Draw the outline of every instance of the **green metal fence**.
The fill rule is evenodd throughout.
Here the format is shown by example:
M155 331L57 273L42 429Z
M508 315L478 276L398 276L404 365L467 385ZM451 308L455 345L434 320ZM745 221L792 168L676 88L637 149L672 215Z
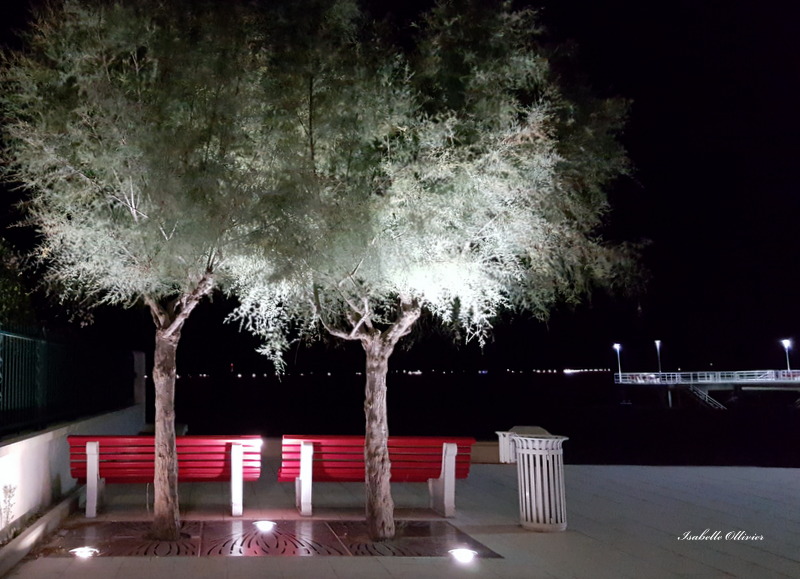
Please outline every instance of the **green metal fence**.
M133 402L133 353L83 345L54 343L0 330L0 436L38 428L60 421L119 408Z

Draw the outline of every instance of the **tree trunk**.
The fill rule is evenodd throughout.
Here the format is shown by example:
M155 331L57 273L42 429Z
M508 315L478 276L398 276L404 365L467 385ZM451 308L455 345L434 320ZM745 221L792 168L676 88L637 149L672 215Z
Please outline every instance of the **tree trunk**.
M379 335L370 340L362 342L366 353L366 380L364 409L366 421L365 444L366 519L370 538L379 541L393 538L395 534L394 505L391 494L390 481L391 474L388 447L388 438L387 387L388 359L394 346L385 345Z
M319 320L329 333L345 340L359 340L366 353L365 420L365 445L364 449L366 494L366 519L369 536L374 542L392 539L395 534L394 509L390 483L391 473L388 446L387 376L389 359L398 341L409 332L421 313L421 307L417 299L400 294L396 319L386 330L381 331L373 325L371 318L372 313L367 296L363 296L364 308L360 309L348 300L351 310L347 318L352 327L349 332L326 323L318 291L314 289L314 306Z
M209 270L202 275L192 292L182 294L164 305L151 296L142 296L152 316L156 329L153 376L155 391L155 436L154 519L149 537L160 540L178 540L180 536L180 520L178 486L178 467L175 425L175 405L176 355L183 325L199 302L214 289L214 274Z
M175 427L175 400L176 354L181 331L168 333L163 329L156 329L153 377L155 389L155 441L154 518L150 536L155 539L164 540L177 540L180 535L180 524L178 486L178 466Z
M382 333L367 323L368 328L358 334L366 355L365 416L366 420L365 437L365 449L366 515L368 532L371 539L377 541L392 539L395 535L394 506L390 487L391 469L388 447L389 430L388 425L387 388L388 361L398 341L410 332L411 328L420 315L420 306L417 300L401 296L396 320Z

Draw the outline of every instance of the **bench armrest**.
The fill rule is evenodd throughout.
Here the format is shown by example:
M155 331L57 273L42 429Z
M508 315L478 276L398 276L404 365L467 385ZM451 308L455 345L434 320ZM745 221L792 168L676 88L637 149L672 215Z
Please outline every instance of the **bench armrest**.
M85 448L86 450L86 495L85 514L86 518L94 518L97 516L98 506L102 499L103 489L104 485L100 477L99 460L99 442L96 441L86 442Z
M312 516L312 493L313 471L313 442L309 441L301 441L300 446L300 476L295 479L296 506L302 516Z
M430 507L441 514L446 517L451 517L455 515L455 490L456 470L455 465L458 446L456 443L444 443L442 451L442 466L440 475L438 479L428 479L430 499Z
M243 512L243 480L244 450L242 444L234 443L231 446L231 512L233 517L242 516Z

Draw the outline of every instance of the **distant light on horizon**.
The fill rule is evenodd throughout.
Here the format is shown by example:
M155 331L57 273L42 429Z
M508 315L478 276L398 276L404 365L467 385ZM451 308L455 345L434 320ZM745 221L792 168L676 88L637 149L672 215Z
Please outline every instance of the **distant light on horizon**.
M482 369L476 370L462 368L453 370L448 368L440 369L432 368L430 369L401 369L391 370L392 374L412 376L419 376L443 374L443 375L468 374L476 373L480 375L498 374L503 375L538 375L547 374L552 375L597 372L610 372L610 368L503 368L499 370ZM230 376L239 379L251 378L255 380L270 379L273 374L254 372L250 373L235 373ZM176 375L176 379L206 379L213 378L217 374L200 373L194 374ZM283 377L298 377L309 378L314 376L314 371L308 372L286 372ZM317 376L333 377L336 372L325 371L317 372ZM353 371L346 374L360 376L366 375L363 371ZM276 372L275 376L280 376Z

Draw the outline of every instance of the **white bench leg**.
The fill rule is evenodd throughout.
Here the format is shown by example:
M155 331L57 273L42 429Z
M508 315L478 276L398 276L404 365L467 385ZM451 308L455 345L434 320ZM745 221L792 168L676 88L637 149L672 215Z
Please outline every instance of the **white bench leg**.
M296 506L302 516L312 516L312 475L313 453L313 443L310 441L301 441L300 448L300 476L295 479Z
M94 518L97 516L98 506L102 498L103 482L100 478L99 471L99 441L86 442L87 478L87 483L85 513L86 518Z
M243 445L233 443L231 449L231 506L232 516L242 516L243 512Z
M430 499L430 505L432 509L446 517L451 517L455 515L455 462L458 448L456 443L444 443L442 455L442 469L439 479L428 479Z

